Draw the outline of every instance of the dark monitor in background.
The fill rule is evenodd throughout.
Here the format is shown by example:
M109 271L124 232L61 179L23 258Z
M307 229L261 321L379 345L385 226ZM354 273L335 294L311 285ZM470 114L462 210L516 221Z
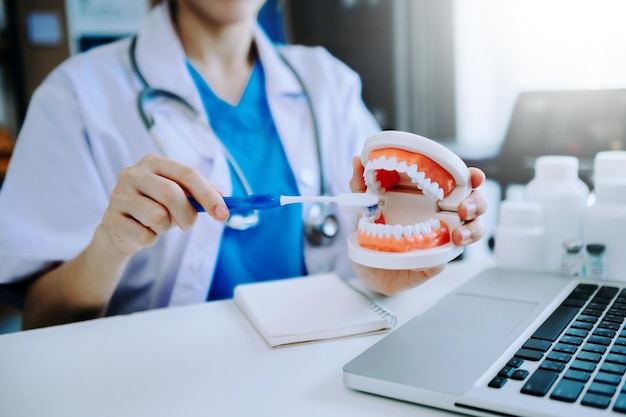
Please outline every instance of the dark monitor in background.
M598 90L531 91L520 93L514 106L504 140L496 157L488 159L468 162L483 169L488 177L500 183L503 193L509 184L527 184L534 177L534 164L537 157L544 155L570 155L579 158L581 179L592 187L593 158L600 151L626 149L626 89Z
M79 52L84 52L98 46L104 45L122 38L127 37L132 35L128 34L118 34L116 35L84 35L80 36L79 40L78 45Z

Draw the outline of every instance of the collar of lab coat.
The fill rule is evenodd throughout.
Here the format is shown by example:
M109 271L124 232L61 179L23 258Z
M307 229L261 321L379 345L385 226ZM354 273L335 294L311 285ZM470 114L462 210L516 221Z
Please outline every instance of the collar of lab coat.
M147 17L138 34L136 52L136 59L139 67L148 83L153 87L170 91L178 94L198 110L203 110L201 98L189 73L186 66L186 54L177 35L169 9L168 2L162 2L151 11ZM291 71L280 58L277 48L269 39L261 27L257 24L254 30L254 39L266 78L266 86L268 97L279 95L295 95L304 94L302 87ZM199 112L204 115L204 111Z

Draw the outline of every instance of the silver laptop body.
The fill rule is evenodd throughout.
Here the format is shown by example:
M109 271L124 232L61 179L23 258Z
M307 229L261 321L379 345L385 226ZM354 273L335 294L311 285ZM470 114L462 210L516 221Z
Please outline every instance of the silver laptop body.
M547 320L554 324L557 308L560 316L564 308L572 318L570 322L582 323L569 308L559 307L570 303L572 291L580 284L615 287L620 291L626 283L577 279L556 274L529 272L492 268L479 273L424 313L410 320L344 366L344 383L348 388L475 416L505 416L554 417L624 415L614 410L617 401L626 401L626 395L620 396L625 377L604 370L620 368L619 361L606 365L601 361L594 365L594 369L580 374L576 368L567 374L572 377L588 374L589 380L576 398L572 400L565 388L580 387L579 382L569 380L558 385L572 364L587 366L587 362L578 359L579 354L586 359L594 353L582 350L602 345L607 340L596 336L602 343L590 343L589 339L603 318L595 323L579 346L560 343L571 342L573 335L563 339L568 330L564 330L545 352L538 351L542 359L522 359L523 363L509 370L510 361L518 354L530 353L532 357L536 352L522 347L534 336L546 328L542 324ZM525 388L531 392L546 382L538 375L554 377L554 373L541 371L531 382L532 375L542 366L551 366L555 363L564 365L544 395L520 393ZM615 391L607 407L581 404L583 399L605 401L601 394L587 392L596 378L611 377L611 383L596 382L594 390L610 389L612 384ZM581 313L597 311L583 306L578 310L581 320L590 317ZM504 376L495 381L498 386L504 378L504 383L499 389L488 386L501 372ZM510 377L517 370L528 372L522 380ZM605 357L616 345L615 338L606 347ZM553 351L556 344L567 349L571 353ZM557 359L541 365L548 355ZM623 328L623 322L616 331L619 335Z

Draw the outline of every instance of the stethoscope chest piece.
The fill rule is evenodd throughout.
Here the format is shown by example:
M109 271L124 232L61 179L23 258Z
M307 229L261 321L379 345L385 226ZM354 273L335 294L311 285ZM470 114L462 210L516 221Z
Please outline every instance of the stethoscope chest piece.
M310 207L304 221L305 235L309 243L316 246L326 246L332 243L332 242L339 232L339 221L335 213L332 212L328 203L313 203Z

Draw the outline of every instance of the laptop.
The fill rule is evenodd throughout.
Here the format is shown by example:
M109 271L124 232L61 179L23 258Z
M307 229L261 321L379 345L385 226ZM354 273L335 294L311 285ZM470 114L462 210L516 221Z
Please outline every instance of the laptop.
M502 269L494 267L480 272L426 311L407 322L359 355L344 366L344 385L355 390L474 416L526 416L530 417L617 416L626 414L626 331L623 326L626 315L626 282L575 279L557 274Z

